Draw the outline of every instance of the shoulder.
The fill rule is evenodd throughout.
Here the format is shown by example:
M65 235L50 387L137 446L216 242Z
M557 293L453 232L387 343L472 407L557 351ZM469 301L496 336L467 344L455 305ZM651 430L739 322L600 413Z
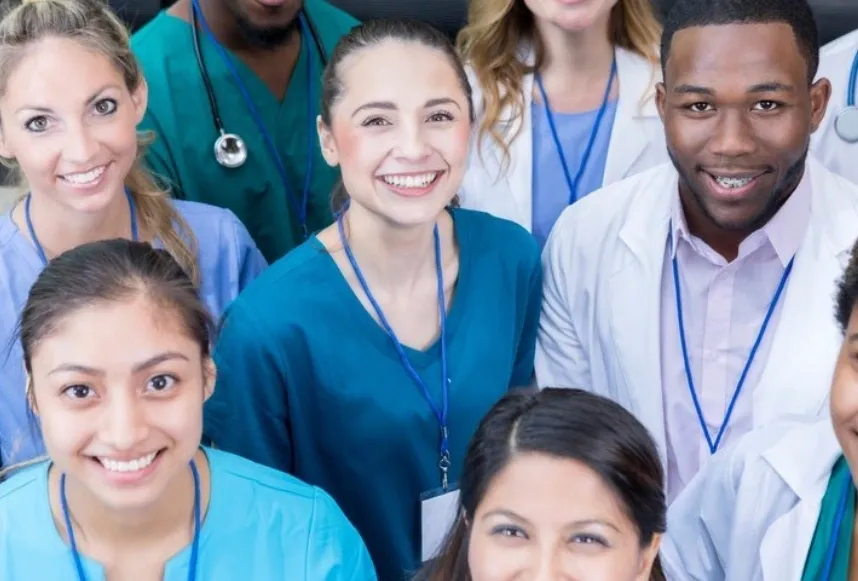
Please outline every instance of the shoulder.
M823 46L820 50L820 63L824 62L829 59L845 58L850 60L854 57L856 48L858 48L858 30L855 30L832 41Z
M228 209L204 203L180 200L171 200L177 212L197 235L204 233L208 235L213 232L218 235L234 237L237 232L246 232L244 225L232 211Z
M48 466L47 462L40 463L17 470L13 470L4 480L0 481L0 523L7 522L15 522L15 519L31 518L33 507L44 502L45 494L46 473ZM0 534L4 527L0 526Z
M333 40L335 45L336 40L348 33L352 28L360 24L358 20L345 11L324 0L305 0L304 8L312 23L320 33L323 38L323 43L329 39Z
M175 36L178 31L183 29L190 35L189 24L163 11L131 36L131 47L142 66L146 69L160 62L162 63L165 56L172 53L176 50Z
M497 217L485 212L460 208L456 208L453 212L454 219L457 225L457 229L461 231L469 244L479 249L479 253L494 251L502 255L505 261L530 263L539 262L540 249L538 244L532 235L520 225L512 221Z

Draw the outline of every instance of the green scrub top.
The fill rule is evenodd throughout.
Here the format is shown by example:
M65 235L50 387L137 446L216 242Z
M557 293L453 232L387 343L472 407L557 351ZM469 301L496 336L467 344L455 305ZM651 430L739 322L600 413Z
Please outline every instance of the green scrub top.
M842 456L834 465L822 503L819 517L805 565L801 581L848 581L854 524L855 504L855 491L848 465ZM851 487L846 500L845 511L838 530L832 568L828 579L821 579L827 556L833 528L837 518L844 485Z
M247 144L248 158L242 167L225 169L215 161L213 148L217 135L210 105L195 55L190 24L163 11L132 37L132 48L142 66L149 90L148 111L139 129L153 131L155 139L147 151L148 164L178 198L208 203L232 210L245 225L270 264L305 239L295 208L300 207L305 181L308 155L313 156L307 215L307 230L312 233L331 223L330 196L339 174L337 169L329 167L322 158L315 129L315 117L319 113L323 65L321 56L311 37L302 39L302 47L284 99L278 100L259 77L231 52L231 60L279 152L289 178L289 191L284 187L277 166L230 70L214 44L202 30L199 34L202 52L226 132L238 134ZM305 0L305 12L317 30L328 57L339 39L358 23L353 17L321 0ZM312 79L313 113L308 117L310 92L307 83L308 59L312 59Z
M422 392L405 369L389 336L366 310L323 245L315 237L267 269L230 306L214 353L219 371L214 396L206 403L205 434L220 448L290 473L330 493L365 540L381 581L403 580L420 567L420 495L440 487L438 421ZM481 418L510 388L531 382L541 297L541 271L538 246L532 235L516 224L479 212L460 209L452 211L459 250L459 274L447 321L449 404L450 483L460 478L466 447ZM438 340L424 351L403 347L436 403L442 401L440 346Z

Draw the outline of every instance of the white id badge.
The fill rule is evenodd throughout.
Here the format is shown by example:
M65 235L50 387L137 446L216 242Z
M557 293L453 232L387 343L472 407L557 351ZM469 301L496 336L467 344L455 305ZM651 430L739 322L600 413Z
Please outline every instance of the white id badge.
M459 504L459 490L455 489L444 492L441 489L421 494L421 558L424 563L433 558L437 557L442 544L453 525L455 521Z

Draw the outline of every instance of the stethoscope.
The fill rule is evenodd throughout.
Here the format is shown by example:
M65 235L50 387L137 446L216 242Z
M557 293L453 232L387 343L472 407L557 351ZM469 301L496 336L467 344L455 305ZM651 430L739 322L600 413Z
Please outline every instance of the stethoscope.
M306 82L308 90L307 134L308 138L307 157L302 194L300 201L293 195L286 170L275 143L238 72L224 47L217 41L207 23L197 0L192 0L192 37L198 66L208 98L213 122L218 135L213 146L216 162L224 168L240 168L246 161L248 154L248 148L243 138L236 134L227 132L221 117L215 94L201 50L199 32L200 26L218 51L227 66L264 141L268 150L276 165L285 189L293 204L302 204L295 208L302 227L306 232L306 214L313 164L312 150L315 139L315 113L313 89L313 59L307 55ZM318 31L310 18L302 10L297 17L302 35L302 41L309 35L319 53L323 67L327 65L328 59Z
M843 140L849 143L854 143L858 142L858 107L856 107L856 81L858 81L858 51L856 51L851 67L847 91L847 100L846 107L836 115L834 124L835 130L838 136Z

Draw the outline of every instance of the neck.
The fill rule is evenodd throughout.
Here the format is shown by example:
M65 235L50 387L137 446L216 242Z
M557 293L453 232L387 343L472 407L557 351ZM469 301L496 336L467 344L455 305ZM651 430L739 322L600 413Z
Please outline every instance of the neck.
M131 228L130 209L126 195L122 191L114 194L111 202L102 211L89 213L79 212L57 203L51 196L34 192L30 199L30 217L37 240L30 240L35 245L37 241L47 257L51 258L80 245L91 242L119 238L131 238ZM15 221L19 228L25 235L30 236L26 221L25 211L26 203L22 202L18 207Z
M610 15L606 15L602 20L583 30L577 31L567 31L554 24L538 20L537 29L545 50L545 56L540 72L546 85L552 85L560 89L568 89L579 92L587 87L590 82L607 79L614 56L614 48L609 35ZM600 83L600 91L604 90L604 83Z
M428 274L435 276L435 254L434 227L447 213L429 223L407 226L395 225L353 202L344 218L344 230L351 250L364 276L371 286L380 286L385 289L411 288Z
M160 545L180 536L179 547L186 546L193 537L194 525L193 511L194 485L191 471L188 467L178 473L158 500L153 505L125 510L117 510L105 505L76 480L69 475L66 479L66 494L71 521L79 548L91 554L115 554L114 549L137 549ZM208 466L204 455L200 451L195 459L200 474L201 496L201 511L206 507L208 494ZM60 502L56 502L55 518L60 525L61 530L66 530ZM56 478L58 491L59 473L51 477Z
M729 262L733 261L738 256L740 244L754 231L745 229L737 230L726 229L718 225L700 209L696 200L689 200L691 194L687 192L687 188L680 186L680 201L682 210L689 233L703 241L713 250Z

